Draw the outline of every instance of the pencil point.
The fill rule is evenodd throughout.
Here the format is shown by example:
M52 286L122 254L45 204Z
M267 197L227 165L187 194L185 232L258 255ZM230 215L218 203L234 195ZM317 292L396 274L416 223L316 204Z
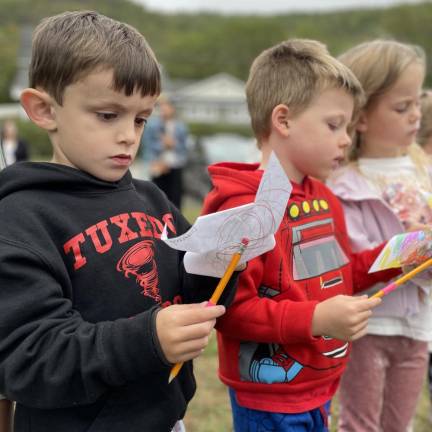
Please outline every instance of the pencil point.
M183 365L183 363L176 363L172 368L170 372L168 383L169 383L177 376L181 369Z

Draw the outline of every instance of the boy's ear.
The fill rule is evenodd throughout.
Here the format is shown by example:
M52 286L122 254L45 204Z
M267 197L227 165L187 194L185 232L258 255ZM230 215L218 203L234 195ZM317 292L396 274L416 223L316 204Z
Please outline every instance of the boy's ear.
M49 94L42 90L28 88L23 90L20 97L21 103L29 118L38 126L48 131L55 131L57 127L53 100Z
M273 109L271 117L272 128L280 134L284 136L288 136L289 132L290 111L287 105L283 104L279 104Z
M359 117L356 125L355 128L357 132L363 133L367 131L367 117L364 111L362 111L359 115Z

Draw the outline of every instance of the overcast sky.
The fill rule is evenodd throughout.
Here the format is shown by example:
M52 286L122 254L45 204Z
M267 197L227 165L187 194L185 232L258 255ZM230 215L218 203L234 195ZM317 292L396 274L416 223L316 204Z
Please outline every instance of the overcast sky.
M153 10L167 12L188 11L186 12L212 11L229 14L273 14L279 12L308 11L322 11L334 9L360 8L363 7L385 7L397 4L406 3L421 3L423 0L305 0L301 1L297 0L232 0L133 0L136 2L144 5Z

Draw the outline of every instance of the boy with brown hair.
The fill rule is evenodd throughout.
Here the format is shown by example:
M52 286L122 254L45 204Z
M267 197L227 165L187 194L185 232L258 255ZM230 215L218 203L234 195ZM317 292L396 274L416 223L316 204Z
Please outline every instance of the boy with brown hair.
M204 307L218 280L186 274L183 265L183 255L160 241L164 225L172 237L189 230L189 224L153 183L132 179L129 169L137 153L142 132L160 91L160 72L156 58L142 35L130 26L91 11L66 12L44 19L35 30L30 75L30 88L23 90L21 102L31 120L47 132L54 149L51 163L20 163L3 170L0 175L0 391L16 403L15 430L36 432L119 431L137 432L183 430L181 420L196 387L190 360L202 353L217 318L224 313L224 306ZM176 362L186 362L176 380L168 385L169 370Z
M381 300L351 295L380 280L387 280L398 271L369 275L367 271L383 246L357 254L352 253L348 241L342 208L337 199L319 179L324 179L342 161L351 142L349 127L354 114L362 102L362 89L357 79L348 69L330 55L324 45L316 41L292 39L281 43L261 53L253 62L246 88L247 100L254 132L262 152L261 164L222 163L209 168L214 187L205 201L204 214L250 202L255 194L271 152L275 152L294 187L286 211L276 237L276 245L273 250L249 262L248 267L240 277L238 291L229 311L218 323L219 369L220 378L230 389L235 431L257 430L288 431L327 431L327 413L328 405L336 390L348 358L350 342L364 335L371 311Z

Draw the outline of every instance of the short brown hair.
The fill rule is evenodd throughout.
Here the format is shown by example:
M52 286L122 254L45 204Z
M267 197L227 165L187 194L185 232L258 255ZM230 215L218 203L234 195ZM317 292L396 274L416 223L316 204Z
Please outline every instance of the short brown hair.
M143 36L134 28L124 23L117 21L93 11L78 11L64 13L43 19L34 31L32 45L32 56L29 74L30 87L41 87L56 99L57 103L62 104L63 93L66 87L94 71L113 69L113 88L118 91L122 91L129 96L135 91L140 91L142 96L159 94L161 90L159 65L153 52Z
M327 88L342 88L352 95L354 99L356 112L362 102L362 90L358 81L351 71L330 55L325 45L317 41L302 39L291 39L278 44L262 52L253 62L250 71L249 78L246 85L246 96L253 130L258 139L267 138L270 133L270 120L273 109L280 104L286 104L294 114L298 114L308 107L312 100Z

